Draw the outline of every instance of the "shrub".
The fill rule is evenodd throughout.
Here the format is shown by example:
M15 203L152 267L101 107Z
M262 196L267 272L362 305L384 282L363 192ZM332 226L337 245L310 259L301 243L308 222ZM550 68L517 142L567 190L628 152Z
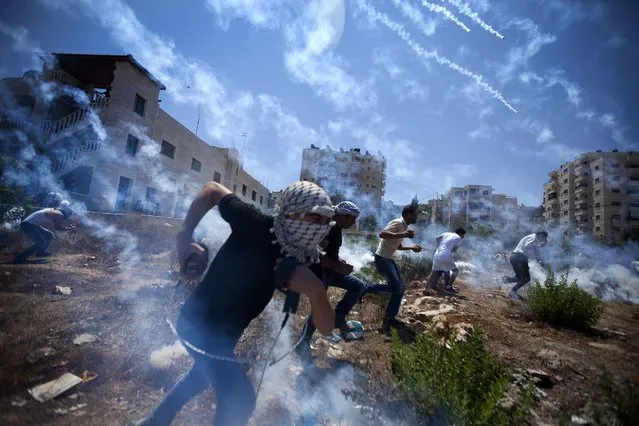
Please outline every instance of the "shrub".
M588 328L596 324L603 312L603 305L600 299L589 294L577 286L576 280L569 284L567 274L563 274L557 281L554 272L550 269L543 285L537 281L531 288L529 292L529 306L536 318L540 320L557 326L571 328L579 330Z
M401 342L396 331L393 332L392 345L392 368L399 385L400 391L424 416L443 415L448 424L465 425L475 424L498 425L509 425L524 417L532 402L532 393L529 386L513 411L502 406L500 402L511 387L510 378L503 365L494 360L484 346L482 332L478 330L471 330L464 341L458 341L451 333L442 340L433 332L429 331L418 337L415 343L411 345Z
M639 416L639 387L634 383L627 381L617 381L606 371L599 379L597 383L596 394L595 400L599 402L595 406L593 418L594 417L595 424L619 426L635 425Z
M409 283L416 280L423 280L427 278L431 271L432 267L432 259L428 256L420 255L422 256L408 255L400 255L395 259L400 270L400 274L405 284Z

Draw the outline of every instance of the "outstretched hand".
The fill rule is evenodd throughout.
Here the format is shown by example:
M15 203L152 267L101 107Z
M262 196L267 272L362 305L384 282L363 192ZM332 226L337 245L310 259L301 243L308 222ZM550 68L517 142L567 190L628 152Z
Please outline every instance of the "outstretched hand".
M422 251L422 247L418 244L414 245L411 249L413 252L418 253Z

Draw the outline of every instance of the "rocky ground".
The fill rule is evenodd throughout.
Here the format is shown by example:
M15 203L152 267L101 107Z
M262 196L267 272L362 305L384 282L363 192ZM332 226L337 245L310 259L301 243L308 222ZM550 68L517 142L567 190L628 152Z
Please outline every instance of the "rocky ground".
M169 247L158 246L154 253L145 253L137 267L126 271L117 257L95 244L87 244L78 238L59 239L56 256L22 265L9 264L20 238L11 234L0 249L0 411L1 424L32 424L127 425L149 412L190 363L187 357L176 358L168 368L155 368L148 362L151 352L175 341L164 318L173 319L189 290L188 286L176 292L166 272L172 265ZM529 416L532 424L555 424L575 416L587 420L597 378L605 370L638 383L639 339L639 306L620 303L607 303L598 331L587 334L555 329L532 321L521 304L507 299L505 291L486 286L470 286L461 281L462 297L422 296L423 282L409 283L402 311L402 336L406 341L430 327L467 329L480 326L486 334L486 346L495 357L505 362L517 376L539 376L538 400ZM253 424L291 424L291 418L304 408L324 413L324 417L343 416L342 424L361 424L365 419L381 416L382 422L400 424L418 424L412 409L397 399L390 368L391 338L376 331L381 324L385 298L371 296L355 307L351 318L362 322L367 330L363 341L337 342L316 335L313 346L318 368L303 376L294 355L267 371ZM241 343L240 354L260 362L272 339L281 306L275 301L274 310L257 319ZM68 372L85 379L64 394L45 402L36 401L28 391L34 386L53 380ZM188 405L177 418L176 424L193 425L210 424L214 395L208 390ZM303 318L292 319L293 332L282 338L280 354L294 341ZM251 373L257 383L262 369L252 368ZM350 400L342 397L341 387L349 388ZM340 296L339 290L330 290L333 300ZM319 424L338 424L318 418ZM291 402L301 395L307 402ZM306 303L302 303L300 313L306 312Z

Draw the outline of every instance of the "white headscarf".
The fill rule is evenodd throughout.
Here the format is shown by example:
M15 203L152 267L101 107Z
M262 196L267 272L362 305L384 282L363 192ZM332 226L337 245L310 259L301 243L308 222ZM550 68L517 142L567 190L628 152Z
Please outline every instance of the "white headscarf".
M292 184L283 191L281 203L274 219L274 226L271 230L275 235L276 239L273 243L279 243L282 248L282 252L288 256L292 257L303 264L319 263L320 250L318 245L326 236L334 223L323 224L306 222L301 220L289 219L285 216L293 214L315 213L331 218L334 213L330 198L320 186L308 181L299 181Z

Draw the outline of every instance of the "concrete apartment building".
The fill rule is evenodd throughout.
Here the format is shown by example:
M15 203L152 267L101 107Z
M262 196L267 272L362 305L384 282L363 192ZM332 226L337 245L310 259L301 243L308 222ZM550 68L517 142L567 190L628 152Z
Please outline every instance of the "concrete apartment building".
M441 223L452 229L453 228L471 223L483 223L495 226L514 220L518 216L517 198L501 194L493 193L494 189L488 185L467 185L463 187L452 187L441 197L428 201L431 211L431 223Z
M51 160L53 175L76 200L85 202L91 211L129 211L139 201L150 211L158 202L163 216L178 216L184 213L192 197L207 181L217 181L231 189L242 199L266 211L270 194L267 188L242 168L238 152L234 149L211 146L191 132L160 107L160 92L166 88L130 55L53 54L54 64L45 64L41 73L30 71L21 78L0 80L0 88L9 90L20 107L17 114L4 114L0 119L0 129L26 131ZM59 92L66 92L49 103L33 87L43 83L55 83ZM42 187L36 190L47 192L48 188Z
M332 150L328 145L324 150L312 144L311 147L303 150L300 179L314 182L319 184L328 192L331 197L347 199L356 202L362 211L362 215L371 215L377 217L379 213L385 189L386 169L386 161L382 153L372 154L367 151L363 153L357 148Z
M598 151L582 154L573 161L563 164L560 168L549 173L549 180L544 186L544 216L547 223L580 233L590 233L603 241L611 243L624 241L630 234L639 232L639 153L611 151L613 152Z

